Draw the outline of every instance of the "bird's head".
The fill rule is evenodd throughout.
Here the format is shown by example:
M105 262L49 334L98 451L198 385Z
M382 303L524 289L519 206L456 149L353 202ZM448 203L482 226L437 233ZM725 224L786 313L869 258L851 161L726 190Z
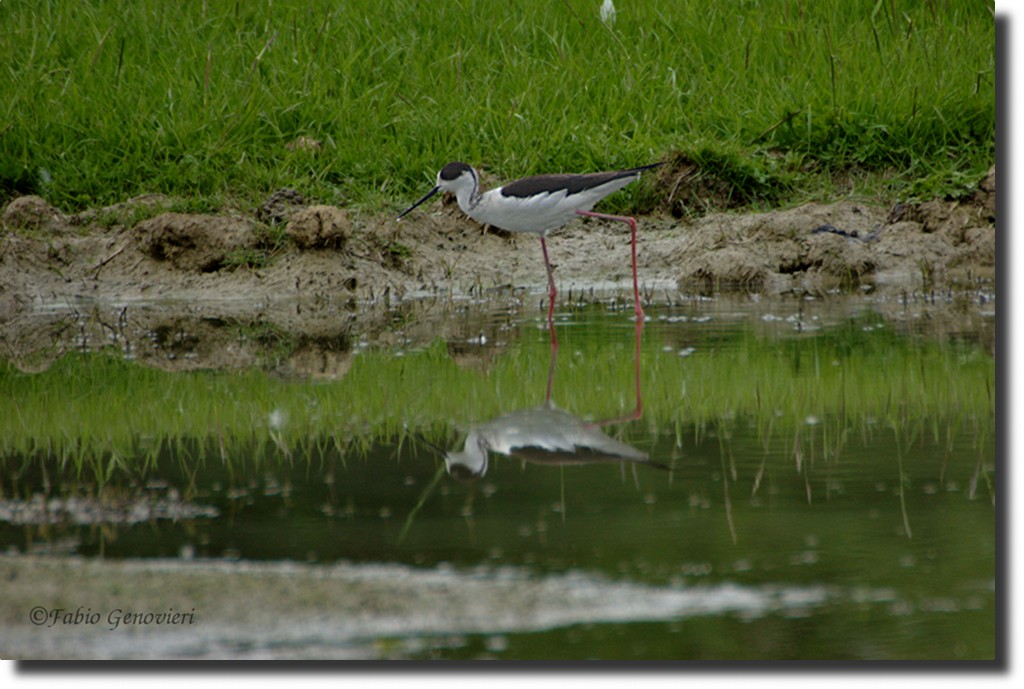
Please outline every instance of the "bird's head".
M444 166L437 175L437 189L457 194L459 190L467 188L474 190L478 185L477 173L470 165L460 162L453 162Z
M488 447L486 441L473 431L469 432L462 451L453 450L446 453L445 462L449 474L461 481L466 482L480 478L486 473L488 466Z
M436 185L422 198L397 217L400 219L417 207L431 198L438 192L450 192L458 196L469 198L476 193L478 186L477 172L468 164L460 162L453 162L444 166L439 172L436 179Z

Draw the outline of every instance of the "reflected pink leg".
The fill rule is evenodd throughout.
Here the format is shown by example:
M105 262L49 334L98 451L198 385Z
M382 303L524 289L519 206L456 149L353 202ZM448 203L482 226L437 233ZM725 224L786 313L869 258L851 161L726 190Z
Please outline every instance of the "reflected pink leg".
M641 311L641 315L636 319L635 336L635 374L636 406L634 414L634 419L640 419L642 412L641 373L640 354L641 356L641 338L644 325L644 319Z
M553 270L550 263L545 238L541 235L540 240L546 269L548 278L548 292L549 300L547 317L553 351L557 351L558 342L553 322L553 315L557 292L553 275Z
M556 339L552 337L550 353L550 359L548 373L545 399L545 403L550 404L552 396L554 375L555 371L558 349L558 344Z

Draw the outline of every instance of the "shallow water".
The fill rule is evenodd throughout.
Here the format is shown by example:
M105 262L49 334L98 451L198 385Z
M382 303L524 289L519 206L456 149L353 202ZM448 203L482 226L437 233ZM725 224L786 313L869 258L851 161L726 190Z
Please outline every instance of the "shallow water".
M700 299L649 307L638 360L631 308L567 308L555 316L560 348L552 353L540 311L479 306L458 312L464 325L444 340L449 356L464 360L479 388L510 383L494 372L504 358L526 351L540 375L524 374L522 384L498 394L508 405L456 404L458 419L393 409L393 417L356 443L343 443L321 425L284 436L283 424L297 425L295 410L267 413L270 442L168 436L120 463L77 464L58 452L3 450L0 549L105 559L172 558L186 563L292 561L318 568L398 566L405 581L428 577L474 593L476 604L428 624L414 599L407 605L408 626L398 630L366 620L365 631L330 643L359 647L370 657L454 658L841 659L994 658L996 645L995 449L992 403L976 405L936 385L921 404L887 390L887 400L857 400L876 388L844 382L840 406L781 399L701 407L714 392L685 368L727 362L734 370L716 384L761 387L762 380L817 375L849 353L858 377L883 375L893 350L932 387L938 370L992 396L994 321L990 303L969 302L941 322L923 316L933 299L889 304L862 299L764 301ZM255 642L240 628L227 655L250 655L254 644L270 657L336 656L337 648L314 636ZM421 346L411 325L382 356L413 358ZM305 378L291 370L286 384L321 395L338 383ZM354 372L362 355L381 349L367 337L353 337ZM882 375L857 359L865 350Z

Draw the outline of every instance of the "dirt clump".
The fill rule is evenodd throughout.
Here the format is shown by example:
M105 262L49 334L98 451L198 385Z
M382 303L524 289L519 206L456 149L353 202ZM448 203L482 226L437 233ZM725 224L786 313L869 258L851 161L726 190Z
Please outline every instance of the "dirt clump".
M292 215L285 229L286 234L299 249L343 249L352 233L352 225L346 213L337 207L326 205L316 205L299 210Z
M817 291L846 283L852 284L875 269L876 261L863 237L871 237L885 217L884 210L852 202L842 202L835 204L808 204L794 208L735 218L728 224L713 215L695 223L688 239L672 257L679 269L678 280L680 284L706 289L738 289L776 293L798 289Z
M695 221L671 258L680 269L677 278L680 287L689 286L704 290L733 289L771 293L802 292L816 293L828 290L860 287L910 289L962 286L977 278L994 280L996 241L995 214L995 170L993 166L972 195L959 199L931 199L917 204L896 204L888 210L876 205L845 201L833 204L808 203L795 208L729 217L710 215Z
M228 216L212 216L167 212L138 223L133 231L138 240L140 249L147 255L157 261L167 261L177 269L183 271L208 273L216 271L225 266L232 252L254 248L257 243L252 221L245 218Z
M658 205L659 210L676 218L690 217L723 210L740 209L756 204L773 203L787 191L787 184L780 179L764 176L743 165L742 161L705 153L705 160L699 161L684 154L678 154L670 158L658 171L655 183L662 191Z
M257 217L260 221L270 225L285 223L297 211L302 209L306 204L304 196L295 189L283 188L274 191L262 205L257 210Z
M30 195L16 198L10 202L4 210L0 229L6 227L12 230L25 230L46 235L58 235L67 229L68 225L65 216L39 196Z

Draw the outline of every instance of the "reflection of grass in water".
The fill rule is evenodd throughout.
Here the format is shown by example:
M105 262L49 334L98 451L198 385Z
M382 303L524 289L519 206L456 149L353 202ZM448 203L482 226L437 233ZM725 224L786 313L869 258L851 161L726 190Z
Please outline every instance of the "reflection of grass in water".
M486 372L458 367L442 342L399 356L383 351L358 354L349 373L339 381L310 383L277 379L259 371L170 373L141 366L109 354L65 357L43 374L26 375L8 366L0 367L0 452L4 455L47 455L77 464L101 460L106 475L131 462L152 460L167 441L199 441L180 445L196 453L228 456L225 448L250 447L255 460L271 449L288 448L366 450L375 441L421 434L437 442L457 427L488 420L508 411L541 403L550 357L543 332L515 343ZM993 407L994 362L975 347L914 340L883 332L865 333L857 323L816 336L787 340L759 338L742 331L701 344L690 357L665 345L666 335L651 327L645 334L642 357L645 425L659 433L706 432L745 419L755 422L766 446L774 438L787 439L796 462L835 458L852 436L894 431L910 443L923 432L948 441L964 430L971 431L982 449L988 446ZM564 334L553 394L558 405L582 417L597 419L616 417L633 408L632 339L620 331L575 336L571 329Z

